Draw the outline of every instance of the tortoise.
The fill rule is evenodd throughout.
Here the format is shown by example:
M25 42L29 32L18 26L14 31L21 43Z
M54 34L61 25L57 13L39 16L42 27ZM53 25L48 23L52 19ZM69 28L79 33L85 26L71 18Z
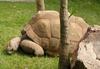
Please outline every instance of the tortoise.
M21 39L20 40L20 41L17 46L18 46L17 48L21 47L22 49L25 53L34 54L37 56L41 56L45 54L47 54L51 56L59 56L60 44L60 22L59 13L56 11L51 11L47 10L49 11L40 11L35 14L30 21L26 24L21 32L22 36L21 34L21 37L16 37ZM81 17L77 17L73 15L71 17L69 13L69 17L68 24L69 24L68 29L68 41L70 44L70 49L73 54L77 48L80 41L84 36L87 31L87 30L89 26ZM10 42L11 43L10 41L7 47L7 51L9 54L9 50L11 54L12 53L16 51L18 50L16 48L16 50L11 47L15 47L14 46L14 43L13 46L11 46ZM16 41L18 39L14 38L12 38L16 40L15 41L16 42L18 41Z

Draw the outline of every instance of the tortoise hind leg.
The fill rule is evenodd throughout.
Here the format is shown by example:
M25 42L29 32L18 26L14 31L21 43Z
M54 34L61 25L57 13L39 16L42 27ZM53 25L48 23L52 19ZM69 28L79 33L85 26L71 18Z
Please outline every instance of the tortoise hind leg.
M20 44L21 47L24 52L31 54L35 54L36 56L40 56L44 55L44 51L42 47L39 45L30 40L24 39L26 40L22 40Z

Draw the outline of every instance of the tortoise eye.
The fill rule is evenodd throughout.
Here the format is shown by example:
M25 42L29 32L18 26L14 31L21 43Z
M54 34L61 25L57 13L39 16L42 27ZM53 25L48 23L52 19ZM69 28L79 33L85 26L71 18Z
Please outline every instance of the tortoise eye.
M12 51L13 51L13 49L9 50Z

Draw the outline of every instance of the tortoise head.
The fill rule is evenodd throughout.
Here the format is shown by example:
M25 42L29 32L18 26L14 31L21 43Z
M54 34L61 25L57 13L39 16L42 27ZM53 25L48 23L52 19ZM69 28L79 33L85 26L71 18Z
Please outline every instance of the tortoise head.
M7 54L12 54L16 51L14 49L10 44L9 42L7 45L6 52L7 50Z
M8 42L6 50L8 54L11 54L17 51L19 46L19 44L21 40L21 38L20 37L16 37L12 39Z

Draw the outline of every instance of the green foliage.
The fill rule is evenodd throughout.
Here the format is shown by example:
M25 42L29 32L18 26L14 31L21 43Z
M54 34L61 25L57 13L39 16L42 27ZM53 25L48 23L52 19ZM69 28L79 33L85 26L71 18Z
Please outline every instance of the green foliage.
M32 57L27 55L20 52L18 52L12 55L7 55L5 51L7 41L8 41L13 37L18 36L20 35L20 31L23 27L35 13L36 12L35 3L25 3L21 2L21 3L16 2L18 3L6 2L0 2L0 69L26 69L24 68L29 69L57 69L58 62L58 58L57 57L53 58L45 57ZM74 13L74 15L77 15L83 17L87 22L88 23L92 25L95 24L99 24L100 26L100 7L99 9L100 5L100 1L98 0L69 0L69 11ZM59 1L57 0L45 0L46 2L46 8L51 10L55 10L59 11Z

